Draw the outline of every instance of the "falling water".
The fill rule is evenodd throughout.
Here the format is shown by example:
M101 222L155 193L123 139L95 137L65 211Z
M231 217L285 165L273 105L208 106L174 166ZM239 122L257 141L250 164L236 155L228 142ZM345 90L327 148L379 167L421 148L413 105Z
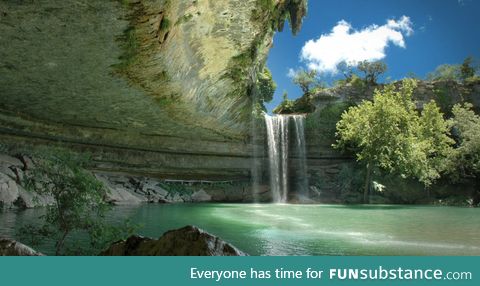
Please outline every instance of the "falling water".
M297 178L301 179L302 183L296 184L301 186L298 191L304 192L307 187L306 175L307 171L306 164L304 125L304 116L300 115L281 115L273 116L265 115L265 119L267 130L269 156L270 170L270 184L272 193L273 201L279 203L285 203L287 200L289 185L289 124L291 117L295 124L295 134L296 140L295 144L299 167L297 171Z
M304 128L305 116L303 115L292 115L295 124L296 140L296 146L298 164L297 179L297 186L296 184L297 192L306 198L308 197L308 179L307 172L306 149L306 145Z

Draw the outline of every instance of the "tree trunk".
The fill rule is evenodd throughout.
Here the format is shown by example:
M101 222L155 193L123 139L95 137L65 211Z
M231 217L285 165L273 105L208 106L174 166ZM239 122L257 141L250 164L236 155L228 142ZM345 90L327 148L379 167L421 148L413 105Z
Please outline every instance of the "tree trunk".
M68 234L68 231L67 231L65 232L64 232L61 238L56 244L56 251L55 255L58 256L60 255L60 252L63 247L65 240Z
M368 204L369 202L369 194L371 175L372 169L372 165L369 161L369 163L367 163L367 167L365 183L364 190L363 203Z

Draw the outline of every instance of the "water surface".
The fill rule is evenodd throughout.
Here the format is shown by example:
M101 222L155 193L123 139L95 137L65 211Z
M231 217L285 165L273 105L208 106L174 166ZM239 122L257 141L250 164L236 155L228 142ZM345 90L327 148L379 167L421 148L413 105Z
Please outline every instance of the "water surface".
M447 207L415 206L392 206L388 205L372 206L310 205L254 204L192 204L160 205L150 204L137 206L117 206L109 215L109 222L115 223L127 218L143 225L140 234L152 237L160 237L163 232L190 224L195 225L230 242L242 250L252 255L480 255L480 209ZM25 223L31 223L43 212L42 208L24 211L0 213L0 236L14 236L15 230ZM44 246L43 252L51 253L51 249Z

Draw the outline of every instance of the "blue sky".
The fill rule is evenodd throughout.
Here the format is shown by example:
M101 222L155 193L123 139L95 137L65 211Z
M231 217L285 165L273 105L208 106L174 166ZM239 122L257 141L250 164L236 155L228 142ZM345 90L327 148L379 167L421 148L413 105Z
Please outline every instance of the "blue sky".
M269 111L279 104L284 90L288 91L290 99L298 98L301 94L300 89L291 83L291 79L288 75L290 69L306 68L310 65L319 69L327 80L335 74L328 62L342 55L338 50L347 49L343 53L353 60L365 57L373 58L383 53L388 70L385 76L394 79L399 79L412 72L421 77L434 70L438 65L447 63L452 64L461 63L465 57L470 55L480 60L480 0L309 0L308 13L301 31L295 38L291 33L289 27L285 27L284 31L275 35L273 47L269 55L267 63L277 84L277 89L274 100L266 106ZM357 49L355 44L360 42L366 44ZM332 34L332 29L337 26L339 32ZM378 49L378 45L385 45L385 49ZM349 29L345 34L341 34L343 29ZM308 41L312 42L303 49ZM323 34L323 40L318 40ZM389 24L386 20L393 20ZM362 53L357 55L359 49Z

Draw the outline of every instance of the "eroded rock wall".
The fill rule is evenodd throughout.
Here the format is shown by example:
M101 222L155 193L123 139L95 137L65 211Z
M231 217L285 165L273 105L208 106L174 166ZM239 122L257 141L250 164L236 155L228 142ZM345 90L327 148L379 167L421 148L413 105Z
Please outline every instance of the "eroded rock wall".
M281 28L289 14L295 31L299 29L306 7L305 0L246 0L121 0L21 0L23 1L0 1L0 144L19 145L56 145L92 153L99 170L129 172L136 174L168 178L223 180L249 180L251 166L249 136L252 101L250 93L255 75L264 63L271 44L274 31Z

